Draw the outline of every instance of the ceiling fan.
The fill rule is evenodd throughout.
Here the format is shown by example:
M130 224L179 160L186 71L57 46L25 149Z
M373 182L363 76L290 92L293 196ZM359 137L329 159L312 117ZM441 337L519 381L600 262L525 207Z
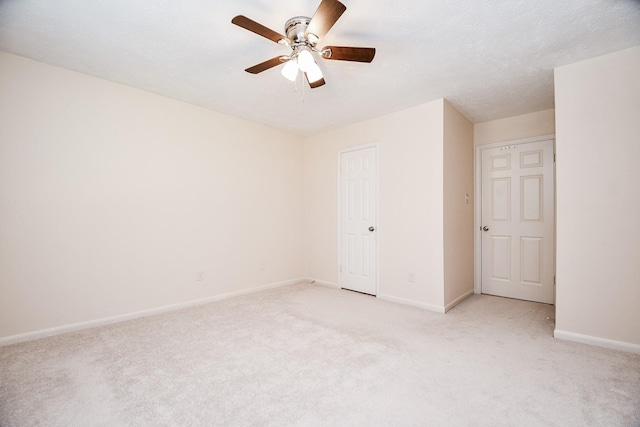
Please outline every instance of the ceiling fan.
M238 15L232 19L232 23L282 45L290 47L292 51L289 55L278 56L246 69L245 71L252 74L257 74L274 67L283 64L282 75L293 82L297 79L299 70L303 73L311 88L316 88L326 84L322 73L314 58L315 53L324 59L363 62L370 63L375 55L375 48L335 46L316 47L317 43L323 38L346 10L346 6L337 0L322 0L312 18L301 16L294 17L285 22L285 36L276 32L242 15Z

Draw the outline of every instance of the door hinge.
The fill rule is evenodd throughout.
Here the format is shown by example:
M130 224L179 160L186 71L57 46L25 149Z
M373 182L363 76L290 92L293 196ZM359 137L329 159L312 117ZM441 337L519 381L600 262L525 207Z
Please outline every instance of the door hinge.
M555 164L556 161L556 154L554 151L553 156L553 160Z

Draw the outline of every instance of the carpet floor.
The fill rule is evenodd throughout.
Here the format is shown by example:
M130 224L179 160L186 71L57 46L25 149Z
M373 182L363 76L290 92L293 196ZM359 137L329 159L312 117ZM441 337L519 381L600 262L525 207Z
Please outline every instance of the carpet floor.
M640 355L636 355L553 339L553 306L475 294L445 315L383 301L357 293L302 283L191 308L102 327L0 347L0 426L500 426L640 426Z

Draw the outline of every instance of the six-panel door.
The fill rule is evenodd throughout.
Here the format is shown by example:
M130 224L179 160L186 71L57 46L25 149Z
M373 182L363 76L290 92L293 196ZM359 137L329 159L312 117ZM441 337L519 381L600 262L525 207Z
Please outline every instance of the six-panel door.
M376 223L377 193L376 170L376 147L371 147L340 153L340 266L339 281L342 288L353 290L369 294L376 295L376 275L377 269L376 260L377 242Z
M546 303L554 303L554 167L553 140L506 146L482 150L482 235L482 293Z

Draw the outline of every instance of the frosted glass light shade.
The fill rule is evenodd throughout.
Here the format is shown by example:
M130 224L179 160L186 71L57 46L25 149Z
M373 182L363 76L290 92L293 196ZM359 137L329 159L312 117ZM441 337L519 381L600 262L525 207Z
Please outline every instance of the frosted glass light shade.
M307 72L314 66L312 65L316 65L312 55L308 50L302 50L298 55L298 66L302 72Z
M312 83L322 79L323 77L320 67L314 61L312 65L306 73L307 78L310 83Z
M297 65L295 60L293 59L287 62L282 69L281 74L286 78L291 81L295 81L297 77L298 71L298 65Z

